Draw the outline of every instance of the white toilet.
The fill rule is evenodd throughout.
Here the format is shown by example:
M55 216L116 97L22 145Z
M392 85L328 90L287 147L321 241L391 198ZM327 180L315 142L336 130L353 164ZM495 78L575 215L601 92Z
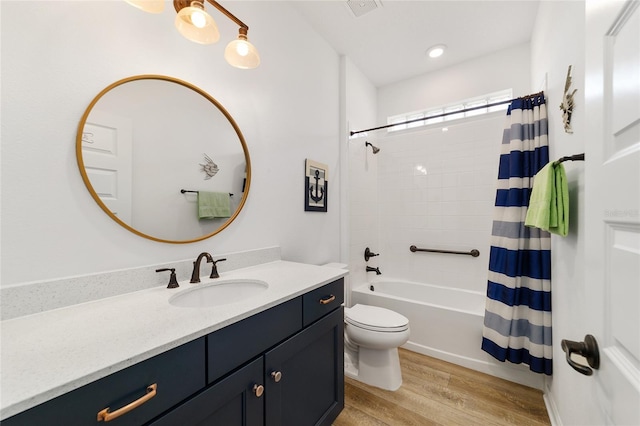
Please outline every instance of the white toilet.
M409 323L408 319L402 315L389 309L367 305L357 304L350 308L345 308L345 375L361 382L387 390L395 391L402 385L402 378L397 348L407 342L410 334ZM345 270L347 265L333 263L325 266L337 267ZM345 292L350 292L349 287L345 280ZM350 300L346 296L344 300Z
M364 383L388 390L396 390L402 385L402 378L397 348L407 342L410 334L408 319L402 315L389 309L373 306L357 304L350 308L345 308L345 374Z

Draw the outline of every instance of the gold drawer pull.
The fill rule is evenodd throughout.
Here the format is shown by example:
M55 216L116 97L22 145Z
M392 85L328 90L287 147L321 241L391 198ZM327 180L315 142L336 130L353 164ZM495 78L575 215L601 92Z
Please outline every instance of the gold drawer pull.
M147 393L142 397L119 409L113 412L109 412L109 407L102 410L97 414L97 421L103 421L107 422L113 420L130 411L138 407L151 399L156 396L157 390L157 384L155 383L148 386L146 390Z
M335 295L331 295L327 297L319 300L320 304L324 305L328 304L332 302L336 299L336 297Z

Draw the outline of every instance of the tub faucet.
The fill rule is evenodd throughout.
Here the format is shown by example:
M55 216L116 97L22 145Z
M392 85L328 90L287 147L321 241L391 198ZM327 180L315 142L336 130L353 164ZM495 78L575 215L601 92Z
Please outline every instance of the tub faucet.
M202 259L206 257L207 261L207 263L213 263L213 261L212 256L208 253L204 252L200 254L199 255L194 263L193 261L193 267L192 276L190 282L191 283L199 283L200 281L200 266Z
M379 268L372 268L374 267L367 266L366 269L367 272L376 272L376 275L381 275Z

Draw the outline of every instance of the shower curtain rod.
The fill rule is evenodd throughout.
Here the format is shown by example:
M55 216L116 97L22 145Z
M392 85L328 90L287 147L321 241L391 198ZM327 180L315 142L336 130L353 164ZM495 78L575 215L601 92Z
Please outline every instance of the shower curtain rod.
M521 97L515 98L508 100L496 102L490 104L467 108L461 110L448 112L436 115L414 119L398 123L395 123L377 127L356 131L350 131L350 136L365 132L379 130L388 128L400 125L413 123L415 122L428 120L430 119L444 117L449 115L458 114L470 111L497 106L509 103L519 99L524 99L536 97L545 94L541 91L536 93Z

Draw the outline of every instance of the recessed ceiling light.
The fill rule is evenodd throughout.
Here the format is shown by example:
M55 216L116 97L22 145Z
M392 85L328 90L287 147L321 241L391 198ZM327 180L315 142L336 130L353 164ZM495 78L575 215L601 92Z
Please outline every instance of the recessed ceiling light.
M438 45L436 45L429 48L427 52L429 57L432 58L437 58L441 56L444 52L446 48L446 46L442 44Z

